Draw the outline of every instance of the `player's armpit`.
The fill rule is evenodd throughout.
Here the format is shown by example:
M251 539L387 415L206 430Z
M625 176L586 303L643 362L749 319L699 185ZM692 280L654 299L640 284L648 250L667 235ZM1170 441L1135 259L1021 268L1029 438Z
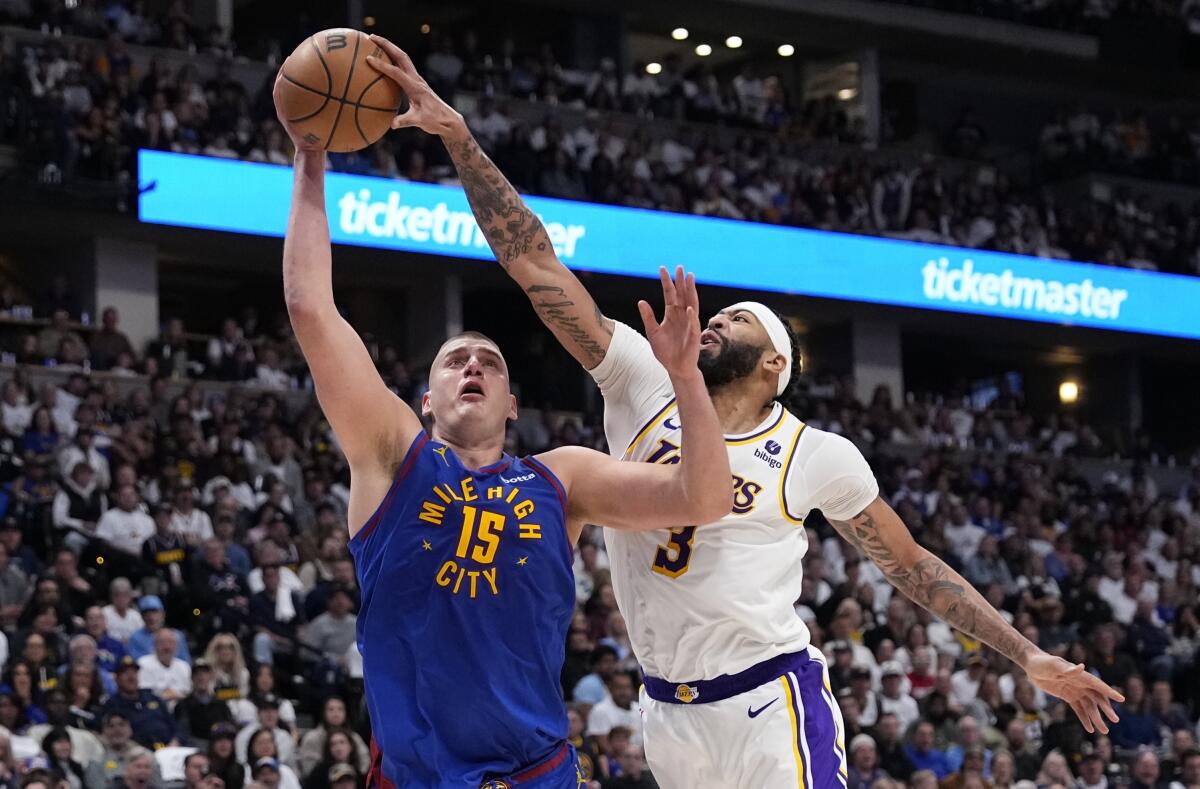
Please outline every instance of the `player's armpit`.
M649 530L712 523L727 515L731 508L732 484L717 485L700 494L684 495L679 464L663 465L621 461L585 447L569 446L551 450L538 458L561 479L567 492L569 520L594 523L622 530Z
M442 138L455 166L475 217L499 263L526 293L539 317L568 351L587 369L592 369L603 360L613 333L613 322L604 316L580 281L558 258L550 238L541 221L482 149L463 123L460 131Z
M842 536L879 567L891 583L908 597L965 634L982 641L1022 666L1039 650L1004 620L974 588L942 560L917 544L900 518L885 501L877 498L858 515L846 521L830 521Z

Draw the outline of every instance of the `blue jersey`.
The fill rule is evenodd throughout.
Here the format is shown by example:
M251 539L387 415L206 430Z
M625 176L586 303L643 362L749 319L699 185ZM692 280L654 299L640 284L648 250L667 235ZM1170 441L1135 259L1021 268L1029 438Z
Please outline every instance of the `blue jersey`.
M421 434L413 443L379 509L350 542L363 597L357 621L357 643L363 657L366 695L384 779L399 787L477 787L487 778L507 775L552 756L567 737L567 723L560 685L566 634L575 605L572 550L566 531L565 492L556 477L536 459L504 456L499 463L474 471L462 465L452 449Z

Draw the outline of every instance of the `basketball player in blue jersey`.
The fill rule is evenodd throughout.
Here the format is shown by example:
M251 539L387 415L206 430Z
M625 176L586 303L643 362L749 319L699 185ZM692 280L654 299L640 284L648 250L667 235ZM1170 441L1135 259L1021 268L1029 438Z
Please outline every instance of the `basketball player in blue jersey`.
M433 361L421 409L434 425L427 435L416 413L384 386L361 339L335 308L331 280L331 246L325 209L324 152L311 150L293 133L297 149L291 210L283 252L284 289L291 323L311 371L320 404L351 467L350 545L363 595L356 629L374 738L372 787L575 789L581 782L574 753L567 743L567 718L559 684L567 631L576 601L571 556L584 522L603 522L616 528L647 529L717 521L731 509L730 469L716 416L697 365L700 337L694 279L661 277L666 311L660 324L645 301L639 304L656 360L667 370L689 429L682 463L653 467L625 463L584 447L565 446L534 457L512 458L503 452L506 422L518 414L504 358L496 344L472 331L447 339Z
M839 708L830 691L825 660L792 607L801 589L801 560L808 546L803 521L812 510L820 510L842 536L874 562L896 589L972 638L983 641L1015 662L1041 690L1068 701L1088 731L1108 731L1104 718L1117 720L1110 701L1123 698L1083 668L1045 653L1015 630L945 562L919 545L880 494L870 467L856 447L843 437L805 426L780 400L799 373L798 350L789 326L765 305L750 301L727 306L710 319L702 338L700 366L723 428L733 476L733 512L714 525L639 532L605 529L614 591L645 678L641 699L646 757L663 789L800 787L826 789L847 784L846 747ZM461 116L429 90L403 51L375 36L391 62L373 65L401 84L411 108L392 122L439 135L450 153L476 217L503 268L526 291L543 322L595 379L605 399L605 428L611 453L645 464L677 463L682 439L694 426L679 409L679 394L641 334L604 316L580 282L557 258L543 225L476 143Z

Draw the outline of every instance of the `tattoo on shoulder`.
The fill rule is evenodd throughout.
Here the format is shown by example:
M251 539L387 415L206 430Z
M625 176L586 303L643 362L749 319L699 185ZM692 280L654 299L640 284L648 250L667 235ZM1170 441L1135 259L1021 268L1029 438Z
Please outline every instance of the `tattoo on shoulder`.
M591 364L598 364L605 357L605 350L600 341L594 337L588 327L579 325L580 316L575 308L577 303L567 298L563 287L545 284L534 284L525 289L534 307L542 321L551 329L559 331L575 344ZM602 320L599 325L611 336L612 332L606 329ZM596 314L603 318L597 306Z
M879 567L894 586L911 599L959 630L990 645L998 651L1014 660L1024 651L1025 642L977 592L965 585L943 560L931 555L911 565L900 560L884 541L874 517L866 510L848 521L830 521L842 536Z

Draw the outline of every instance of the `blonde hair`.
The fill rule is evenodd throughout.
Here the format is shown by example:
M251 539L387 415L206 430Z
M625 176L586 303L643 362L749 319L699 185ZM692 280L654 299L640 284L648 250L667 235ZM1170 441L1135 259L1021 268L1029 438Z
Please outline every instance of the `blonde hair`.
M213 669L216 685L237 685L243 697L249 695L249 674L241 645L237 638L228 633L219 633L210 640L205 651L205 659ZM226 669L219 657L219 647L227 644L231 645L234 656L232 669Z

